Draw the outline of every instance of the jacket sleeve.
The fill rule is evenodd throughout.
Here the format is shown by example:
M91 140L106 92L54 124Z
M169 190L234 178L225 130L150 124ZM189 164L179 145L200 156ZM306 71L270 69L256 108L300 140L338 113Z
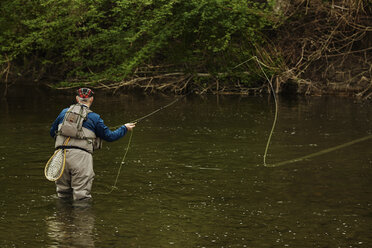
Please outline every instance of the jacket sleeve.
M106 141L110 142L115 141L121 138L126 134L127 130L127 128L123 125L115 130L113 131L112 131L105 125L103 120L102 120L98 114L95 114L94 118L95 126L95 131L96 135Z
M67 108L61 111L61 112L53 123L50 130L50 135L54 138L58 129L58 125L61 123L62 123L64 117L66 112L69 109Z

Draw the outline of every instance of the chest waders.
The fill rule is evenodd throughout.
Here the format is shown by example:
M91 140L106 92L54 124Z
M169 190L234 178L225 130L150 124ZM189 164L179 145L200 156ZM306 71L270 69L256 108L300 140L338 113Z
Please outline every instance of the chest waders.
M79 104L74 104L68 109L61 124L59 124L55 144L56 149L67 150L65 170L59 179L55 181L57 193L58 197L63 198L72 196L74 200L78 200L87 198L91 198L91 189L94 176L93 165L93 151L101 147L101 140L96 136L94 132L87 128L83 127L84 121L87 121L88 114L92 112L90 109L83 105ZM64 141L69 139L68 143Z

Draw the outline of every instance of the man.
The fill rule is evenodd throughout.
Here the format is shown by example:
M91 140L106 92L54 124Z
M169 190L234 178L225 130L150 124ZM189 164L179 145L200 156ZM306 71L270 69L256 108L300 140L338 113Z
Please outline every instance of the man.
M77 92L76 98L77 104L71 106L63 110L55 120L50 130L50 135L55 138L55 148L61 148L66 149L66 162L64 171L61 177L56 182L56 187L58 198L72 198L76 200L90 199L92 184L94 176L93 165L93 159L92 154L95 149L99 149L101 145L101 139L109 142L118 140L124 136L128 130L130 131L135 127L135 123L128 123L113 131L106 126L100 116L89 109L92 104L94 99L94 92L88 88L80 88Z

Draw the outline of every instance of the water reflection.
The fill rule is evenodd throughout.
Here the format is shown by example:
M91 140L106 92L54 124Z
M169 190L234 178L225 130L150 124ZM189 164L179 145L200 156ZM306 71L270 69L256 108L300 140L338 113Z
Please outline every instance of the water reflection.
M95 218L90 201L80 201L64 200L56 199L56 211L50 216L46 218L46 222L48 230L48 235L51 240L49 247L95 247L94 242L94 233L93 233Z

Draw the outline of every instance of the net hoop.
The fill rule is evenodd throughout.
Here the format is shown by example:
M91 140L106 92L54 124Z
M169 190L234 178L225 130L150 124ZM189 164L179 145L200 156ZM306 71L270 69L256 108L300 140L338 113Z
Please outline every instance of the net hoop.
M54 153L49 159L46 164L44 170L44 174L47 180L52 181L56 181L61 177L63 173L65 168L66 156L66 150L64 149L57 149ZM51 176L49 172L50 165L55 157L56 156L62 152L62 155L60 156L63 156L62 160L61 165L58 165L58 168L63 167L59 170L59 173L60 174ZM64 143L65 146L68 142L70 138L70 136Z

